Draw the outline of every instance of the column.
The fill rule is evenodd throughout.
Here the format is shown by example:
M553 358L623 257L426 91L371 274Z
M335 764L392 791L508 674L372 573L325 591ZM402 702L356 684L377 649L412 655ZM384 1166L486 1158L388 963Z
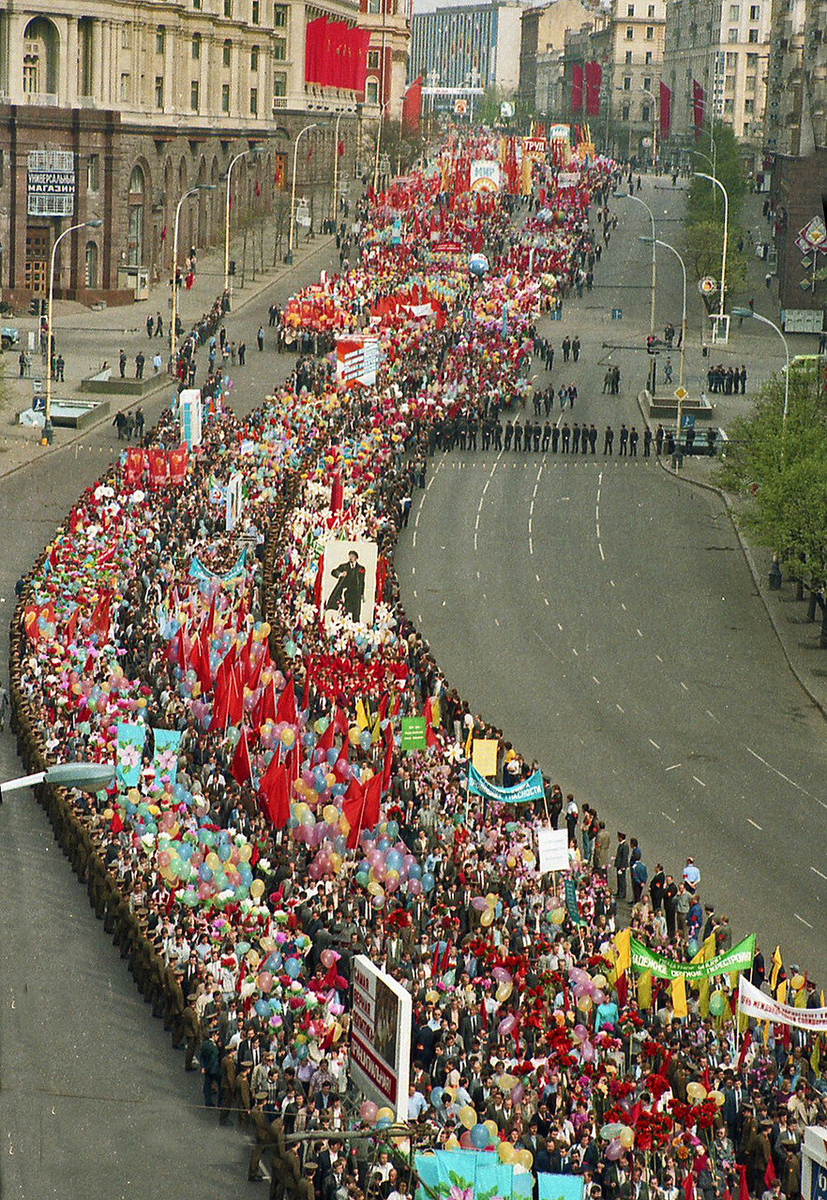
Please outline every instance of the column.
M78 97L80 91L79 82L79 72L81 68L79 48L79 31L77 18L71 17L66 20L64 28L65 37L61 38L65 45L65 50L62 59L61 78L59 82L59 102L61 106L72 107L77 107Z
M110 99L111 43L111 22L102 19L99 23L100 29L100 57L99 61L100 65L99 85L101 102L104 107L109 107Z

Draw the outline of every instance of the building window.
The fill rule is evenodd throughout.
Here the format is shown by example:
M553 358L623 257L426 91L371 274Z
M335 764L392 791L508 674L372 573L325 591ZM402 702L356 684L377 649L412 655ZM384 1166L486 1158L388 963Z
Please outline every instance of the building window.
M255 45L251 47L250 58L250 69L254 72L258 71L259 67L259 52L260 54L259 46Z
M192 111L196 112L199 110L200 90L198 81L191 81L190 100L190 106Z
M740 19L740 4L731 4L729 7L729 18L730 22L738 22Z
M366 81L366 89L365 94L367 103L373 105L378 104L379 92L379 86L378 79L369 77Z
M728 33L728 40L730 44L737 43L739 39L738 36L738 28L729 28Z
M759 30L756 28L750 28L748 34L748 41L750 44L754 44L758 43L759 39Z
M368 12L372 14L379 14L381 11L381 0L368 0Z
M258 89L254 87L250 89L250 113L254 116L258 114Z
M123 24L121 27L121 49L130 49L130 40L131 30L129 24Z
M627 25L625 34L626 40L634 40L634 27Z
M630 105L626 103L622 105L621 112L621 119L624 121L628 121L630 118Z
M201 35L197 33L192 36L191 49L191 56L193 60L199 60L201 52Z
M380 50L369 50L367 56L367 70L379 70L380 64Z
M287 58L287 40L282 37L273 38L273 56L276 61L285 61Z
M285 72L275 72L273 78L273 91L274 97L282 97L286 96L286 89L287 77Z
M725 87L727 91L734 91L736 83L736 78L735 74L728 74L725 78Z
M643 122L649 122L650 118L650 105L643 105L641 112L641 118Z
M87 191L97 193L100 189L100 156L97 154L91 154L87 160L86 179L87 187Z
M193 8L200 10L202 6L201 0L192 0L193 6Z
M753 69L757 68L758 64L758 57L757 53L752 52L748 52L746 56L747 67Z
M230 110L230 83L223 83L221 91L221 111L228 114Z
M634 18L635 14L635 9L634 4L629 4L627 7L627 18Z
M654 40L654 26L646 26L646 40Z
M723 110L725 115L732 115L734 111L734 102L732 98L724 100L724 108Z
M752 75L748 75L745 79L745 92L755 92L756 88L756 76Z
M625 76L623 80L623 91L631 91L631 77Z
M260 24L260 0L252 0L251 17L251 22L256 25Z
M737 52L727 52L725 56L725 64L727 68L737 68L738 56Z
M649 19L654 19L656 15L655 10L655 5L649 5L647 15Z
M98 284L98 248L96 242L90 241L86 244L85 259L85 282L88 289L96 288Z
M231 41L228 39L223 42L222 61L224 67L230 67L231 63L231 55L232 45Z
M164 76L156 76L154 87L155 107L158 109L163 109L164 105Z
M625 65L632 65L633 59L633 53L630 49L625 52Z
M130 77L129 73L121 73L120 78L120 101L126 101L129 99L130 89Z
M164 26L158 26L156 30L155 41L155 50L157 54L161 54L165 53L165 37L166 31Z
M749 19L756 22L760 20L760 5L750 5L750 15Z
M274 21L273 23L275 28L286 28L287 24L288 9L286 5L277 4L274 8Z
M744 112L750 114L754 112L754 100L750 98L746 98L744 101Z
M644 77L643 86L644 90L649 91L651 90L651 83L652 85L651 77Z
M652 51L645 51L645 65L651 65L653 60Z
M232 0L223 0L223 14L225 18L232 18Z

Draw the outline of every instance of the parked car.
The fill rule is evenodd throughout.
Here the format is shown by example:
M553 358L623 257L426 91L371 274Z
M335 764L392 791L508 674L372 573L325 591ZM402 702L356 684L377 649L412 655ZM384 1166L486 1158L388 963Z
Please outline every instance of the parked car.
M0 347L5 351L19 344L19 332L16 328L9 326L3 326L0 329Z

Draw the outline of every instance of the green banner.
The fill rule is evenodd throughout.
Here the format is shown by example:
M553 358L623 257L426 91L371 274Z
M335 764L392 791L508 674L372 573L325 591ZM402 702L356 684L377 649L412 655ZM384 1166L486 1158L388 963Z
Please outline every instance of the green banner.
M704 962L694 963L684 963L674 961L649 949L634 938L631 938L631 966L638 972L649 971L655 976L666 979L683 978L691 981L704 979L714 976L748 970L752 967L755 947L755 935L749 935L731 949Z
M426 728L426 719L422 717L403 717L401 721L400 740L400 751L409 751L426 749L427 745Z
M569 916L575 925L580 926L586 925L587 921L580 915L578 906L576 886L573 880L567 879L564 884L566 908Z

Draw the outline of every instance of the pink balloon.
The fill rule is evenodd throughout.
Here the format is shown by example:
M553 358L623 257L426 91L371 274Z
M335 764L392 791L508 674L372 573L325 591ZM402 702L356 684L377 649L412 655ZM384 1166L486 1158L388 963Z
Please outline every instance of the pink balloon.
M512 982L512 975L504 968L496 965L491 972L492 976L497 982L504 983Z
M596 1006L606 1003L607 997L605 993L599 989L594 991L592 998Z
M594 1047L590 1041L585 1041L581 1047L581 1052L582 1060L587 1063L593 1062L595 1055L595 1051Z
M521 1102L525 1095L525 1088L523 1082L518 1082L512 1090L510 1094L513 1104L517 1105Z
M623 1154L623 1147L618 1139L612 1139L606 1149L605 1156L609 1161L616 1161L620 1159Z
M484 911L488 906L484 897L473 897L471 901L471 905L474 910L478 912Z
M512 1033L516 1025L517 1021L516 1017L513 1014L509 1014L500 1021L498 1025L498 1035L505 1037Z
M584 1043L588 1038L588 1030L582 1023L574 1026L573 1033L575 1039L579 1042Z
M460 1138L460 1145L465 1149L472 1149L473 1147L471 1140L469 1131L465 1130Z

